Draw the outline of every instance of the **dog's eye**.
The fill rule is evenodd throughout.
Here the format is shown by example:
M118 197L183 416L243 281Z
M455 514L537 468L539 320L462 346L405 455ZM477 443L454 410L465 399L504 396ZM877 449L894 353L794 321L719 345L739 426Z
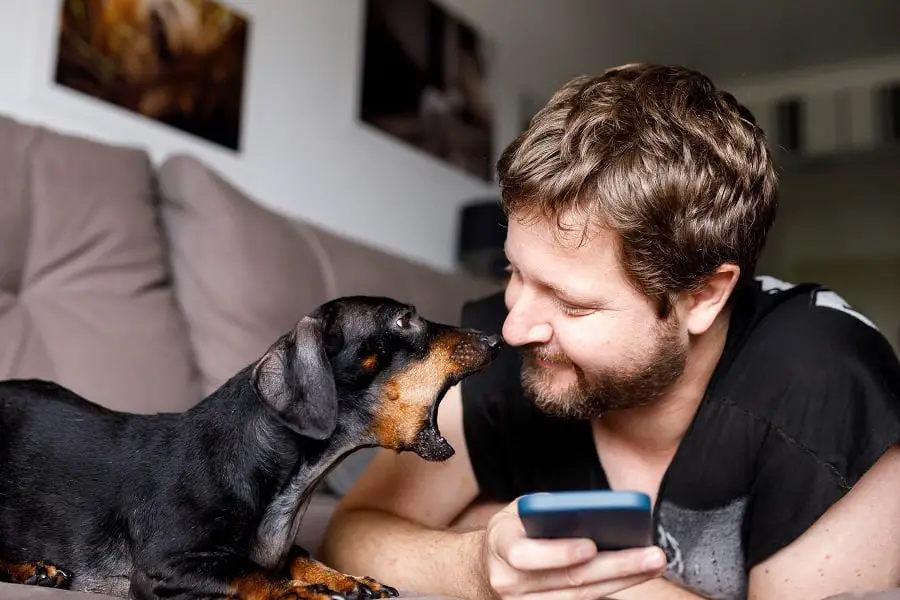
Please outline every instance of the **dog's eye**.
M410 311L399 317L395 323L395 326L400 329L407 329L411 326L412 314Z

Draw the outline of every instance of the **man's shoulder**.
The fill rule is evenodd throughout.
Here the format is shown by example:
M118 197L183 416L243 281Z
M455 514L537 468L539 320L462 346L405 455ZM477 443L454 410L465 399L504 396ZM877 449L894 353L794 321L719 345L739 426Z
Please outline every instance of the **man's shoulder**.
M723 357L722 371L714 383L713 394L753 418L766 423L788 439L815 453L828 454L831 448L855 438L859 444L877 428L886 433L900 428L900 362L893 348L870 319L856 310L835 291L817 284L794 285L771 278L758 278L756 286L737 318L744 328L730 342L734 346Z
M850 373L874 369L894 376L900 368L896 354L888 341L872 320L849 304L837 291L815 283L793 284L769 277L759 277L755 288L749 291L743 304L736 309L738 324L743 330L735 333L733 362L738 365L789 375L794 380L813 377L817 380L840 378Z

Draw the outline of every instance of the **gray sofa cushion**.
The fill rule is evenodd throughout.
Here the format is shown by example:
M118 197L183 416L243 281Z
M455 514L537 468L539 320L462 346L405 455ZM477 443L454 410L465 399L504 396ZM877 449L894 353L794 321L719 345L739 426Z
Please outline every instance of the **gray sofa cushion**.
M320 258L294 223L258 204L201 162L191 157L179 156L168 159L159 169L162 215L170 250L170 258L177 299L187 321L187 332L193 346L202 379L203 394L209 394L239 370L262 355L273 342L330 295L320 264Z
M195 404L200 398L195 365L180 313L174 302L156 210L153 172L147 155L140 150L123 148L65 135L0 117L0 274L0 378L31 377L51 379L107 407L137 412L179 411Z

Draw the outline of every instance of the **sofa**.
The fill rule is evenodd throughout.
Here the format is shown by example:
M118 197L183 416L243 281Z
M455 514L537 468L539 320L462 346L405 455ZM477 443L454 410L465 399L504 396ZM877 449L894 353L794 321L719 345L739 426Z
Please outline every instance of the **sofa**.
M456 273L442 272L268 209L191 155L172 156L156 166L142 148L117 146L0 116L0 337L0 379L32 377L54 380L109 408L140 413L175 412L188 409L261 354L302 315L329 298L352 294L385 295L416 304L423 315L446 322L457 323L463 301L495 291L495 284ZM364 450L350 456L318 486L296 542L314 550L332 509L372 454ZM0 599L95 599L104 597L0 583Z

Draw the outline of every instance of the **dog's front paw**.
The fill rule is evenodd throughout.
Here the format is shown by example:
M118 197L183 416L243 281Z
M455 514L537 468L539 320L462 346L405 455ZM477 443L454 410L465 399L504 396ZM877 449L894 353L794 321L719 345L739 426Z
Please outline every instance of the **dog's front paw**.
M329 567L318 561L311 559L307 553L296 547L288 569L289 577L296 582L304 582L308 585L324 585L329 590L343 596L348 600L370 600L396 597L400 594L395 588L382 584L370 577L359 577L346 574Z
M58 567L46 561L29 561L15 566L20 584L63 589L68 588L72 578L72 574L68 571Z
M277 600L348 600L346 596L332 590L323 584L313 584L294 587L282 594Z
M357 582L357 592L356 597L362 600L371 599L390 598L399 596L399 591L390 586L378 582L370 577L352 577L351 579Z
M370 577L359 577L338 573L334 573L327 581L327 587L338 592L349 600L372 600L376 599L397 597L399 594L395 588L382 584Z

